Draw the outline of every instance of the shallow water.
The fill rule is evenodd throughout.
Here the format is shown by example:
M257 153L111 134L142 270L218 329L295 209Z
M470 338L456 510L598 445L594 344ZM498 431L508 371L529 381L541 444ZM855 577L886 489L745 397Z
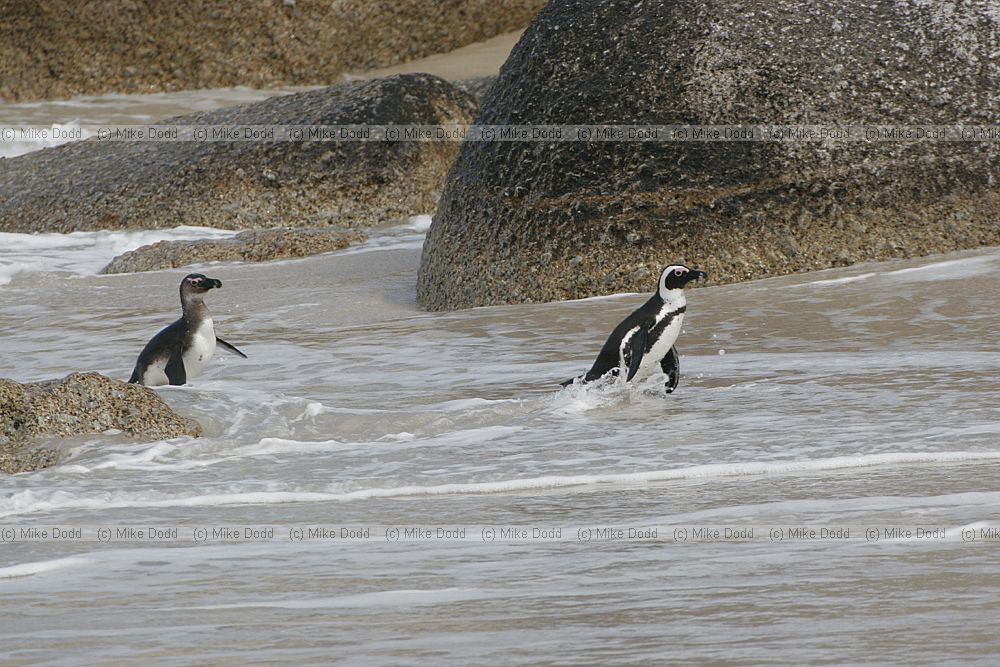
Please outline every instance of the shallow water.
M83 664L154 659L159 664L232 664L340 658L347 664L381 662L624 663L656 658L700 664L942 662L923 649L932 623L950 657L984 665L1000 644L990 631L997 543L964 542L962 529L987 530L999 516L997 273L1000 251L988 250L693 290L681 345L684 376L677 394L663 396L657 377L640 387L558 388L555 382L585 369L605 335L642 295L427 315L412 304L419 248L390 236L366 249L286 262L203 267L225 285L209 299L221 335L246 350L249 360L220 356L192 386L159 390L165 401L205 425L207 437L136 445L108 435L68 441L69 458L56 468L6 479L0 498L0 524L7 526L179 526L177 540L18 540L0 550L0 636L16 664ZM125 379L144 339L175 316L178 271L107 277L49 271L18 275L0 291L5 375L25 382L87 369ZM849 527L851 539L676 539L675 528ZM275 539L197 542L192 527L273 528ZM372 538L290 540L295 528L348 526L373 531ZM393 527L466 529L465 539L385 539ZM944 539L864 539L864 528L944 529ZM488 528L561 529L561 539L483 539ZM657 538L582 538L580 530L658 528Z
M677 394L665 396L656 377L637 387L558 388L557 382L587 369L607 333L644 295L430 314L414 306L414 286L426 216L383 231L362 246L313 258L256 265L214 264L199 267L225 284L208 298L219 334L248 353L249 360L220 355L191 386L157 390L177 411L204 424L206 437L138 444L109 433L62 441L67 460L53 468L0 481L0 664L193 664L593 664L993 664L1000 645L994 629L1000 490L998 248L692 290L682 340L682 382ZM112 255L159 238L192 238L217 232L185 228L152 232L0 236L0 375L29 382L92 369L124 380L145 340L177 316L177 284L187 269L131 275L95 276ZM81 527L81 537L39 538L30 532L58 528ZM148 540L149 527L177 533Z
M77 132L84 139L94 136L93 126L135 126L155 122L169 117L259 101L272 97L311 89L306 87L294 87L265 90L244 87L149 94L116 94L100 96L81 96L66 100L49 100L11 104L0 104L0 128L5 126L14 128L27 127L47 128L60 131L56 137L39 138L23 134L16 128L13 134L0 136L0 158L10 158L74 140L60 138L63 134L72 137Z

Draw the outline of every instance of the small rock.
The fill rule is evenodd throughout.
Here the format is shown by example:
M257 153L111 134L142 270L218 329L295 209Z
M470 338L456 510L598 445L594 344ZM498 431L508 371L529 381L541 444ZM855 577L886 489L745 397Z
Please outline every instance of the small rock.
M115 258L101 270L102 274L130 273L175 268L192 264L219 261L259 262L302 257L343 249L352 244L364 241L368 237L360 231L335 228L277 228L243 232L230 239L182 241L162 241L127 252Z
M42 437L63 437L115 430L135 438L150 441L186 436L199 437L202 431L198 422L178 416L152 389L111 379L96 373L74 373L63 379L23 384L0 378L0 472L9 473L30 471L57 463L58 455L55 451L37 447L36 439Z
M434 210L440 186L459 149L460 142L436 141L285 141L101 142L95 137L0 161L0 229L7 232L66 232L90 230L172 228L182 224L220 228L275 227L308 221L313 210L339 207L353 226L375 226ZM207 125L248 126L271 125L428 125L472 123L478 103L471 95L442 79L426 74L407 74L279 96L247 105L185 115L161 122L165 125ZM242 215L236 220L227 207L239 202Z

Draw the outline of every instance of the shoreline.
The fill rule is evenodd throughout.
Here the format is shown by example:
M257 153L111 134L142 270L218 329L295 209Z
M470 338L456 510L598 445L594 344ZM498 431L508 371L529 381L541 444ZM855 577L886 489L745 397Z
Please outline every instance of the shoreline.
M444 53L432 55L409 62L387 67L346 74L344 77L366 79L381 78L398 74L417 73L431 74L453 82L482 77L496 76L512 50L523 34L524 30L518 30L503 34Z

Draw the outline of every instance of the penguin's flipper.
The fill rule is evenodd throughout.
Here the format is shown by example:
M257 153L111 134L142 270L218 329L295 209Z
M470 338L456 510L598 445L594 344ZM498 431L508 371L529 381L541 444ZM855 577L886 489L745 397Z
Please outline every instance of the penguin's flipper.
M222 348L231 353L239 356L243 358L247 358L248 356L231 344L216 336L216 341Z
M672 393L677 387L679 383L680 369L679 355L676 346L672 346L660 363L661 369L667 377L665 384L666 393Z
M178 347L171 355L165 367L164 372L168 379L170 385L182 385L186 383L186 370L184 366L182 354Z
M648 330L644 327L640 326L636 332L632 336L628 342L629 352L629 362L628 373L626 381L631 381L638 370L645 352L646 345L648 337Z

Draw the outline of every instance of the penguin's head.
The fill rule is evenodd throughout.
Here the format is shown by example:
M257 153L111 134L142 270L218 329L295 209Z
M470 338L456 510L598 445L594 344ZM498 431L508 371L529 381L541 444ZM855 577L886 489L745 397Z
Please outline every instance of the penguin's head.
M672 265L665 268L661 274L659 281L658 290L661 297L665 297L669 291L683 289L686 284L692 281L708 277L706 273L683 265Z
M189 295L202 294L214 288L221 288L222 284L220 280L209 278L202 274L198 273L193 273L186 276L181 283L181 295Z

